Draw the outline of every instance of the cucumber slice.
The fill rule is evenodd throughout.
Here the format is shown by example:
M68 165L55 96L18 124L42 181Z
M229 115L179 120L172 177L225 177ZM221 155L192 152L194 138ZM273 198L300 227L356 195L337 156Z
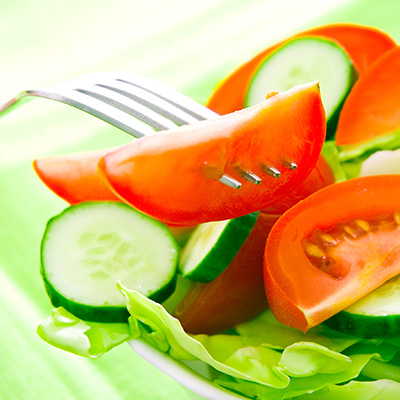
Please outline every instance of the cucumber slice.
M165 300L174 290L176 281L178 258L178 247L175 240L166 226L122 203L114 202L88 202L71 206L50 220L46 226L41 245L41 272L47 293L54 307L62 306L76 316L84 320L103 322L117 322L126 321L129 315L126 306L125 299L116 286L118 280L125 286L159 302Z
M324 323L331 328L344 333L367 339L378 339L391 338L400 336L400 274L385 283L343 311L335 315Z
M262 62L253 76L249 85L245 101L246 108L259 103L265 99L267 93L271 91L284 91L294 86L316 80L320 81L322 100L326 111L327 123L327 137L333 136L336 129L339 113L344 101L354 82L357 75L352 62L343 48L331 40L314 37L302 37L290 41L280 47Z
M205 223L196 227L182 251L179 266L180 271L183 276L194 281L204 282L208 282L216 278L231 262L245 241L254 225L259 213L252 213L234 219Z

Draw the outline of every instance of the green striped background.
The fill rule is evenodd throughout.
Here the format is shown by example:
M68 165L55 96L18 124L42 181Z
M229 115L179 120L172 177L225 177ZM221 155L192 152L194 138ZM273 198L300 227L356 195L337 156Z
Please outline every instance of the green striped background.
M195 0L142 1L114 0L59 1L55 0L2 0L0 11L0 103L24 89L55 84L85 73L101 71L125 71L139 73L160 80L204 103L218 82L240 64L268 45L294 32L313 26L333 22L353 22L373 25L389 32L395 39L400 40L400 3L396 0L302 0ZM133 353L126 344L97 360L87 360L50 347L41 341L35 333L38 323L49 314L50 308L38 271L38 252L40 239L46 220L65 207L65 203L46 190L38 181L31 167L32 159L41 156L113 146L130 140L125 134L71 108L44 100L35 100L0 120L0 400L134 399L153 400L163 399L186 400L191 398L186 390Z

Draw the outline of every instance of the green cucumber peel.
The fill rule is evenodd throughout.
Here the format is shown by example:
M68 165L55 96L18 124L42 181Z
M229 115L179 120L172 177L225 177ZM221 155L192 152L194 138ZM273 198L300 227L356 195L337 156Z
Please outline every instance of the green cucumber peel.
M166 226L123 203L115 202L86 202L71 206L48 221L41 244L41 273L47 293L54 307L64 307L74 315L87 321L108 322L126 322L129 316L124 299L116 284L120 281L138 290L144 295L161 302L171 295L175 288L179 250L177 243Z
M234 258L249 235L260 213L256 212L230 220L211 222L202 224L196 227L182 251L179 265L179 269L182 275L190 280L202 282L209 282L213 280L227 268Z
M269 91L283 91L300 84L313 81L320 81L322 99L326 111L327 127L327 139L332 138L335 133L340 111L347 96L358 77L358 73L346 51L337 43L331 39L313 36L305 36L292 39L278 48L263 60L252 77L247 90L244 103L246 107L252 106L263 100Z

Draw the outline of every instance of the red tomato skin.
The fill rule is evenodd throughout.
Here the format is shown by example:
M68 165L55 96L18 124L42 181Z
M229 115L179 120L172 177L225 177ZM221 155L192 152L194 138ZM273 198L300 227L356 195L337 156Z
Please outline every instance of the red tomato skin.
M320 154L317 164L304 181L292 191L278 200L278 201L263 209L263 212L267 214L276 214L280 215L299 202L318 190L323 188L335 182L335 177L330 166L323 156Z
M396 42L387 33L372 27L354 24L340 23L342 24L335 24L325 25L302 32L291 37L262 51L237 69L219 84L207 102L207 106L211 109L220 114L230 113L243 108L248 86L254 73L265 58L282 45L293 38L307 36L319 36L334 40L344 48L349 55L353 62L360 77L366 71L373 62L386 52L397 46Z
M355 65L359 76L364 74L373 63L386 52L397 46L396 41L387 33L374 27L364 25L348 23L340 23L322 26L311 29L303 34L308 34L308 33L333 39L343 46Z
M92 152L78 153L69 155L51 156L34 160L33 167L37 175L45 185L57 195L72 205L85 201L121 201L107 186L100 178L97 172L97 166L99 159L111 150L97 150Z
M397 47L386 53L373 64L370 68L355 84L352 90L344 103L339 119L335 140L338 145L347 145L355 143L359 143L375 137L395 130L400 127L400 112L398 107L400 88L399 69L400 71L400 47Z
M316 229L327 231L339 224L358 218L368 221L374 218L400 209L400 175L383 175L358 178L328 186L313 194L287 211L273 227L267 241L264 258L264 276L267 299L270 307L279 321L304 332L345 308L400 272L400 260L395 249L389 262L381 262L373 258L367 259L358 258L339 261L346 271L342 279L338 279L312 265L302 246L302 240L311 236ZM395 242L393 245L396 250L400 244Z
M309 174L317 162L325 138L326 122L318 85L311 83L294 88L288 91L274 96L257 106L211 120L142 138L105 155L99 162L99 174L122 200L145 213L166 223L182 225L195 225L199 223L232 218L259 210L279 199L302 182ZM203 168L217 171L215 178L226 172L242 182L242 186L238 191L222 184ZM262 177L262 183L256 186L236 175L234 164L240 165ZM262 172L261 163L270 163L281 170L281 178L275 179ZM283 167L282 159L286 156L298 164L296 171Z
M175 316L179 319L187 332L194 333L215 334L230 329L238 324L245 322L254 318L268 306L266 298L263 277L263 264L265 244L270 231L280 215L299 201L305 198L314 192L334 182L334 176L326 160L321 156L312 172L299 187L292 192L261 212L255 226L243 246L230 265L221 275L208 284L194 283L175 311ZM275 304L274 307L281 308L287 304ZM290 311L290 315L299 310L295 309Z
M51 156L35 160L33 166L36 173L47 187L64 200L71 204L75 204L86 201L121 201L97 174L97 165L101 158L111 150L98 151L81 153L70 155ZM291 192L276 202L265 208L263 212L269 214L282 214L299 201L316 191L330 184L334 183L334 175L329 165L321 154L315 167L305 180ZM191 228L187 227L181 227L177 225L169 225L175 236L183 236L189 233Z

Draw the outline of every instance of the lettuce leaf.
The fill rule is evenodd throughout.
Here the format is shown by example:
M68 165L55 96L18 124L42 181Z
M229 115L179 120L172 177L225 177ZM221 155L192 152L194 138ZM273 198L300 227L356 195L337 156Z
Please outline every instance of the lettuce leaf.
M378 136L361 143L339 146L338 147L334 141L329 141L325 143L322 153L334 172L336 182L360 176L362 165L369 157L378 152L384 150L396 150L400 148L400 130L396 130Z
M393 400L399 398L400 388L400 383L389 380L379 380L374 382L362 382L352 381L347 384L338 386L330 384L318 391L313 393L298 397L295 399L302 400L338 400L336 399L345 400Z
M335 182L340 182L348 179L347 175L342 165L341 166L341 161L339 157L339 148L333 140L325 142L322 150L322 154L330 166L335 178Z
M399 398L400 390L400 383L387 379L375 381L351 381L343 385L337 385L333 383L329 383L322 388L311 393L307 391L297 391L288 389L284 392L265 387L255 385L249 382L244 382L236 381L229 377L225 379L221 379L219 383L225 388L250 398L262 400L280 400L284 399L309 400L393 400Z
M185 360L201 360L220 373L215 381L218 385L249 397L272 400L297 396L324 388L329 384L341 384L357 377L365 366L373 357L375 353L362 354L365 349L375 349L375 344L371 348L364 346L360 355L355 347L361 340L332 331L326 327L320 326L312 332L304 334L279 323L268 309L253 321L237 326L236 334L198 335L189 335L183 329L179 321L173 317L160 305L134 291L119 285L120 290L126 296L128 309L131 315L129 321L133 337L142 337L152 345L178 359ZM340 351L353 348L352 355L347 355Z
M388 340L363 340L345 350L345 355L360 354L373 354L374 359L385 362L391 362L395 356L399 353L400 349L399 346L394 345Z
M322 325L316 327L304 333L279 323L269 309L253 320L238 326L231 334L203 335L192 335L185 332L178 320L170 315L163 306L132 290L126 288L119 284L119 288L125 297L130 316L127 324L105 324L82 321L62 308L55 309L50 317L40 324L37 331L40 337L52 345L81 356L97 358L114 347L132 338L140 337L177 360L200 360L211 368L217 385L251 398L278 400L289 398L309 399L332 399L350 395L354 388L354 400L364 398L365 394L376 393L378 399L386 399L387 394L400 396L400 386L391 381L400 379L400 366L387 363L399 357L400 346L397 341L363 340L336 332ZM376 382L357 382L351 385L345 383L363 376L369 380L377 378Z
M330 385L343 383L357 377L362 369L371 357L367 355L355 355L348 359L350 360L344 370L329 374L319 373L306 377L291 378L290 383L283 391L278 389L260 385L257 385L252 382L240 380L226 375L222 375L214 382L225 388L241 394L250 398L255 398L261 400L277 400L296 397L318 391ZM298 357L298 361L301 362L301 357Z
M297 329L289 327L279 322L270 310L266 310L256 318L243 324L239 325L235 328L238 334L242 336L245 344L250 345L258 345L269 346L273 348L282 350L291 345L301 341L312 342L319 344L333 351L340 352L349 347L359 342L361 339L351 336L349 336L333 330L323 325L319 325L310 329L306 334Z
M53 310L51 315L38 326L37 331L38 335L45 341L51 345L74 354L91 358L98 358L116 346L128 340L131 335L128 323L100 323L83 321L73 315L61 307Z
M379 341L365 341L336 332L322 325L316 327L305 333L279 323L269 309L253 320L238 326L233 334L205 335L189 335L183 329L179 321L173 317L159 304L134 291L118 285L127 300L127 307L130 313L129 324L111 324L89 322L80 320L61 307L53 310L52 315L40 324L37 331L40 337L51 345L78 355L96 359L114 347L132 338L141 337L160 350L179 360L200 360L213 368L217 375L216 383L223 387L252 398L273 400L300 396L329 387L333 384L341 384L357 377L361 374L372 379L391 379L400 380L400 367L386 363L394 358L400 349L397 342ZM323 394L336 393L336 389L331 389ZM361 386L356 387L362 392Z
M201 360L217 370L239 379L248 380L253 382L282 388L288 385L290 379L278 367L279 353L271 349L261 348L261 357L254 348L244 347L242 337L234 335L188 335L183 329L179 321L173 317L159 304L134 291L126 288L119 284L120 291L127 297L127 306L131 315L129 321L131 328L132 337L142 337L155 347L177 359L184 360Z

